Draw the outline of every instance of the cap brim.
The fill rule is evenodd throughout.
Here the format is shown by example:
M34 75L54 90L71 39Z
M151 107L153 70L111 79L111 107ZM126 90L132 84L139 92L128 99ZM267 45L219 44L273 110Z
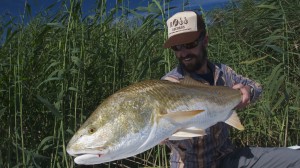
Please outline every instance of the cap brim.
M184 33L176 35L175 35L171 37L164 43L163 47L166 48L170 48L172 46L183 44L190 43L198 39L200 35L201 32L199 31L195 32L192 32Z

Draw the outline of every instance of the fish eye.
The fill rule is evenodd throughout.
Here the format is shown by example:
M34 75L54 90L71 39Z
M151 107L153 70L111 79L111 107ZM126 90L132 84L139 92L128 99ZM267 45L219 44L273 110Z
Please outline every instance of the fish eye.
M88 132L90 133L88 134L92 134L97 131L96 130L96 129L92 127L90 128L89 128Z

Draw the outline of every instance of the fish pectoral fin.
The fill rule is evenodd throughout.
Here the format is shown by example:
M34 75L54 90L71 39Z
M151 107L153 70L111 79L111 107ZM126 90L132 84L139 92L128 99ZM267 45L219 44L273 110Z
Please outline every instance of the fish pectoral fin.
M178 83L180 82L177 78L169 76L166 77L162 80L166 80L171 82Z
M188 120L192 118L196 115L201 113L202 112L206 110L193 110L191 111L186 111L174 112L168 113L163 115L164 118L169 118L173 121L178 122L176 123Z
M198 128L185 128L187 129L182 129L173 134L171 137L168 138L171 140L178 140L189 139L195 137L203 136L207 134L206 133L205 130Z
M182 140L190 139L193 137L188 138L190 137L182 137L172 136L167 139L169 140L177 141Z
M243 125L242 125L238 116L236 112L237 111L233 111L232 115L224 122L227 123L229 125L230 125L235 128L239 130L243 130L245 129Z

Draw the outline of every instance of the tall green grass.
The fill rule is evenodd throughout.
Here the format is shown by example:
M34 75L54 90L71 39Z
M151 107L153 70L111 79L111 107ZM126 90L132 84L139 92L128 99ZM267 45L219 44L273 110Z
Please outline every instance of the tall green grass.
M0 148L0 167L77 167L70 156L66 152L66 144L75 132L101 101L119 89L132 83L146 79L158 79L175 66L177 61L170 50L164 50L162 46L167 35L165 22L173 8L168 1L150 0L147 7L139 7L134 10L130 8L129 1L119 1L117 6L108 11L106 7L107 0L98 0L92 10L93 15L86 16L82 14L82 1L76 0L62 1L56 14L51 12L55 4L48 7L36 17L31 16L30 4L26 4L25 12L21 18L25 21L17 22L13 17L9 20L1 19L0 31L3 41L0 50ZM264 92L259 102L239 112L246 127L246 132L232 132L234 142L240 145L261 146L286 146L293 145L299 142L300 129L299 80L299 27L298 21L300 2L273 0L268 0L257 2L246 0L238 4L233 3L225 9L212 11L203 11L208 22L214 22L208 28L210 40L209 51L209 57L214 61L228 64L238 72L263 84ZM134 157L100 165L102 167L168 167L168 149L164 146L158 146L148 151ZM24 22L29 19L29 23Z
M237 132L235 135L243 145L258 146L287 146L299 143L299 68L296 63L299 63L299 41L297 37L299 36L299 24L296 22L299 11L300 4L284 1L265 0L259 3L250 0L246 0L239 4L239 8L231 8L225 11L216 11L212 12L215 23L210 30L211 37L210 50L210 57L219 62L225 62L233 67L239 73L256 80L263 84L263 94L259 102L245 110L241 111L246 125L246 131L242 133Z

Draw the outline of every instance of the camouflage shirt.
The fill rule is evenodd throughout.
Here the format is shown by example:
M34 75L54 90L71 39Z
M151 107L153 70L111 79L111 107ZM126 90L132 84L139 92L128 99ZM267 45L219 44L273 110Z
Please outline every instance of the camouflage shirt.
M179 168L183 167L190 168L198 168L203 167L207 168L214 167L219 167L219 160L223 157L229 153L233 151L234 147L231 142L229 138L229 134L228 125L220 122L213 126L205 130L207 135L200 137L196 137L191 139L178 141L167 141L166 144L171 150L171 155L170 160L172 168ZM240 75L236 74L236 72L229 67L223 64L216 64L208 63L209 69L213 72L214 76L214 85L231 87L235 84L241 83L244 85L248 85L252 88L252 92L250 101L251 103L258 99L262 91L261 85L253 81ZM184 78L184 70L179 66L165 75L162 79L168 77L172 77L178 79ZM198 75L193 73L189 75L195 79L203 83L210 84Z

